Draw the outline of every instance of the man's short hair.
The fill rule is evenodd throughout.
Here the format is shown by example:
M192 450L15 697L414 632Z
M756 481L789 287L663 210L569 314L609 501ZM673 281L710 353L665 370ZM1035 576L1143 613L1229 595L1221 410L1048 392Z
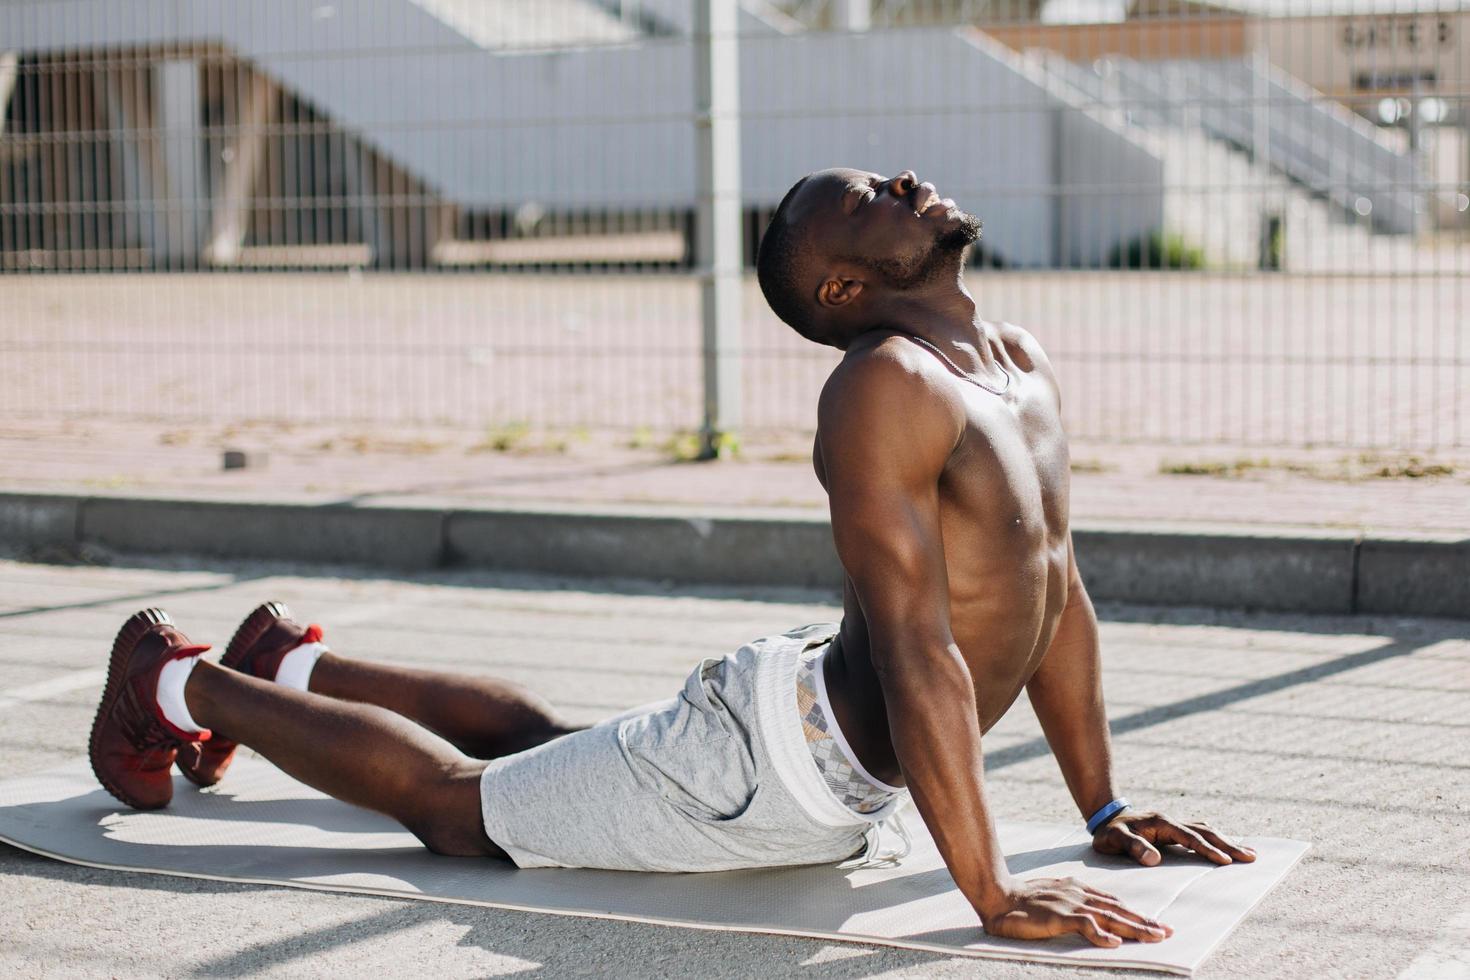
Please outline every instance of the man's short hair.
M761 241L757 258L758 281L768 303L778 317L808 339L815 339L812 334L812 298L806 294L811 285L804 281L805 237L804 230L788 219L789 204L806 181L805 176L790 189L779 204Z

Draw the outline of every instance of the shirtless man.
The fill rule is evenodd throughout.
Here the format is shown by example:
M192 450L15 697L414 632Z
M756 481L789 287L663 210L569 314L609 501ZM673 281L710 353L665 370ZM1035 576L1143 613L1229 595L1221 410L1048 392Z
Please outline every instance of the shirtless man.
M1113 786L1094 612L1077 572L1068 526L1068 457L1055 378L1040 346L1023 329L980 320L960 273L981 224L907 171L891 179L850 169L806 176L785 197L760 248L760 283L775 312L804 336L846 352L820 395L814 465L829 495L836 546L846 572L843 620L765 638L695 667L678 696L584 729L569 725L543 700L511 683L363 662L328 651L320 627L300 625L273 602L247 616L217 667L158 609L135 614L118 634L90 745L93 768L106 789L132 807L160 808L173 797L172 765L201 786L219 781L241 741L317 790L394 817L436 853L509 859L521 867L577 866L650 871L698 871L871 859L904 796L910 793L960 890L991 934L1023 939L1077 932L1098 946L1165 939L1170 929L1071 879L1021 881L1009 876L983 792L981 738L1025 688L1097 850L1156 866L1162 844L1177 844L1221 865L1255 855L1208 827L1126 807Z

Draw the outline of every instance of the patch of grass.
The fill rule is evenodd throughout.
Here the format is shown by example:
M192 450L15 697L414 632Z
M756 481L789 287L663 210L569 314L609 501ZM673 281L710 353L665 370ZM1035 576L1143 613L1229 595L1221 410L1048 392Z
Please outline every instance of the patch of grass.
M445 447L443 443L421 438L415 439L390 439L367 435L358 435L345 438L345 447L358 454L391 453L418 455L436 453Z
M681 430L674 433L661 447L663 453L676 462L687 462L708 458L703 455L703 440L700 433L692 430ZM739 437L731 433L722 433L716 439L713 458L725 460L739 457L741 453L741 443Z
M1226 478L1241 478L1253 473L1275 471L1329 481L1356 482L1373 479L1420 479L1454 476L1458 471L1456 465L1445 461L1426 460L1416 455L1401 456L1372 453L1361 453L1330 460L1275 460L1268 458L1240 458L1233 460L1203 460L1163 461L1157 471L1164 475L1207 476Z
M1276 470L1314 475L1313 467L1292 461L1274 461L1268 458L1238 458L1234 460L1163 461L1157 471L1164 475L1206 476L1226 478L1241 478L1255 472Z
M654 444L654 436L652 430L646 426L640 426L634 430L627 444L627 448L637 450L651 448Z
M678 462L694 461L700 458L702 447L699 433L691 430L681 430L672 434L660 447L662 453Z
M514 421L490 429L481 441L467 448L466 452L472 454L491 452L521 455L552 454L567 454L574 444L591 442L591 434L586 428L578 427L565 432L550 430L536 431L525 421Z
M1117 244L1108 255L1107 265L1112 268L1143 269L1202 269L1205 265L1203 250L1190 245L1181 235L1155 232Z
M739 457L742 451L742 445L738 436L732 433L722 433L717 438L715 444L715 454L717 459L731 459Z
M1097 459L1075 459L1070 460L1070 469L1071 473L1092 474L1100 474L1115 471L1117 467Z
M1369 454L1361 454L1357 461L1369 469L1368 477L1382 479L1417 479L1453 476L1456 472L1456 468L1453 464L1426 460L1414 455L1398 458L1386 458Z
M512 421L503 425L492 427L481 442L471 447L468 452L495 452L504 453L511 452L523 447L530 434L530 425L523 421Z
M1242 470L1238 467L1238 463L1219 461L1164 461L1159 466L1159 473L1167 475L1229 477L1241 475Z

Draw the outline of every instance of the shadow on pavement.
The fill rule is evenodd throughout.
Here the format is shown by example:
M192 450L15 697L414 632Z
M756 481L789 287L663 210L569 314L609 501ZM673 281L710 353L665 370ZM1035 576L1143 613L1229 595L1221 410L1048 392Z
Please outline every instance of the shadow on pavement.
M1417 631L1413 637L1387 637L1384 644L1373 649L1340 656L1325 662L1242 683L1227 688L1109 718L1110 731L1114 737L1154 726L1193 714L1220 709L1239 702L1307 684L1362 667L1412 654L1445 638L1438 632ZM1046 739L1039 737L985 753L986 771L992 771L1051 755ZM1332 631L1318 628L1312 631L1320 633Z
M41 606L34 606L0 612L0 620L9 619L62 611L99 608L125 602L153 603L161 597L188 595L219 591L267 576L259 574L234 574L229 580L210 584L114 595L83 601Z

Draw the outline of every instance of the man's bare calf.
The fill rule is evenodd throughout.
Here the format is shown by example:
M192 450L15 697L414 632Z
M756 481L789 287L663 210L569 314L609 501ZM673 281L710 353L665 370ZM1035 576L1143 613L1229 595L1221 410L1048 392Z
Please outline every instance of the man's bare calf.
M299 691L203 662L199 663L184 688L189 710L200 723L227 737L250 746L293 777L340 800L380 812L397 819L433 852L454 855L504 855L484 834L480 816L479 778L486 763L466 756L451 743L404 716L376 705L343 701L307 691Z
M440 736L471 758L487 760L519 752L580 728L564 721L548 701L520 685L496 678L401 667L326 654L317 661L308 690L328 697L380 706L414 721Z
M109 791L131 805L146 809L166 805L172 795L171 770L179 750L195 747L195 754L176 760L206 786L226 770L236 742L250 746L293 777L336 798L394 817L437 854L506 856L483 832L479 783L488 759L524 750L572 731L544 699L506 681L358 662L321 651L313 661L305 691L275 680L284 656L306 645L320 649L321 628L301 626L278 604L266 604L246 620L252 645L231 644L227 668L197 659L204 648L192 643L160 609L140 611L125 624L114 646L107 687L92 733L92 765ZM183 701L165 704L166 673L178 667L189 669L172 689ZM200 778L199 746L215 747L206 778Z

